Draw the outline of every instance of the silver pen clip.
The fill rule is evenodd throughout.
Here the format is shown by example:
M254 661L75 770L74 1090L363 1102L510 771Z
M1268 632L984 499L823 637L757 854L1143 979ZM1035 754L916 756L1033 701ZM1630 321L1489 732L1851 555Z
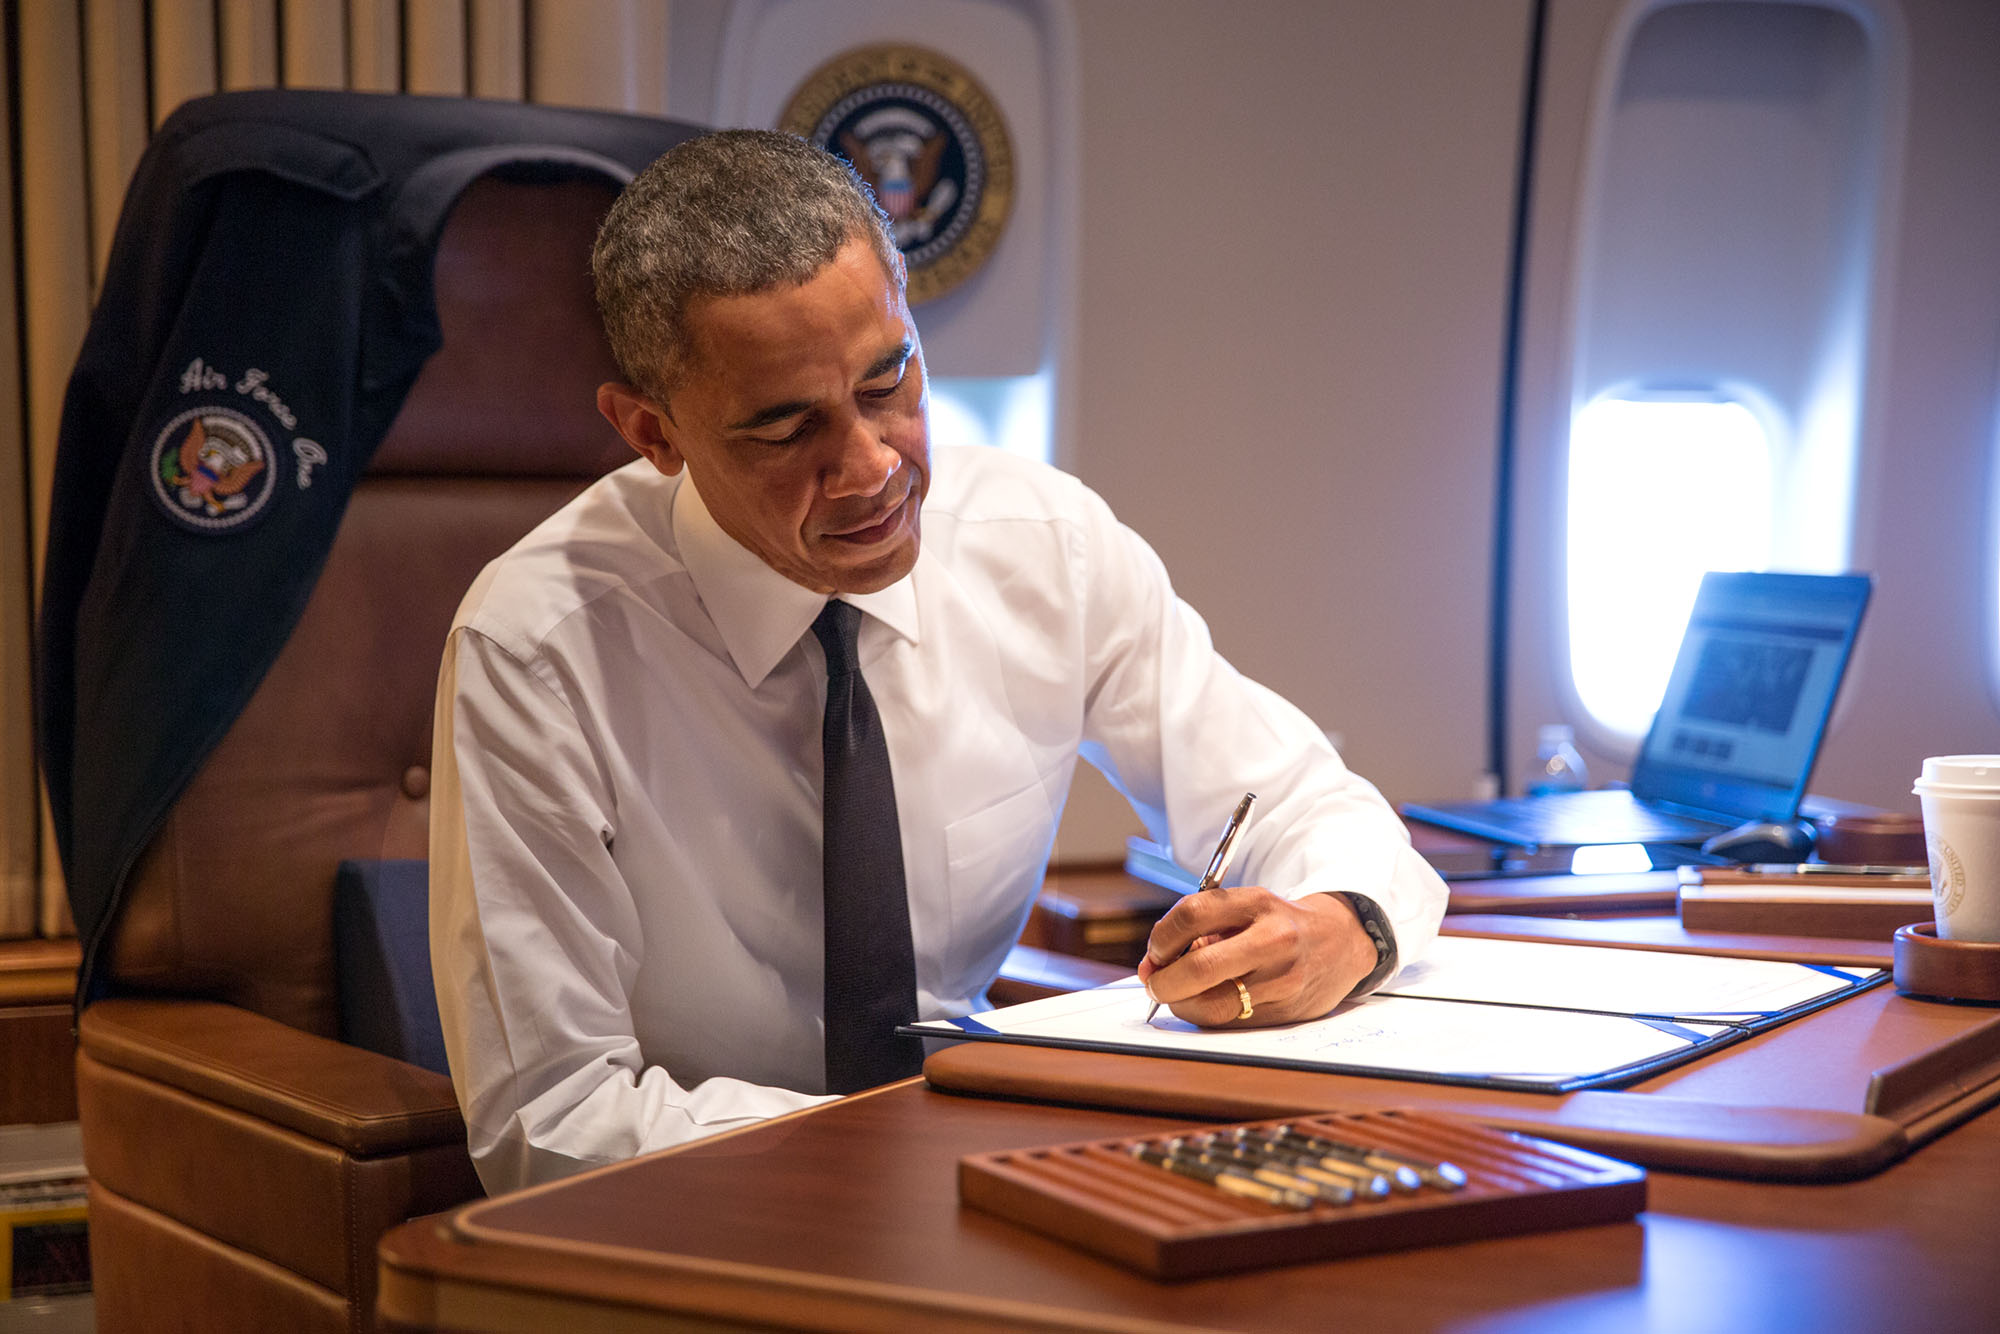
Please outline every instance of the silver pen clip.
M1198 885L1198 890L1205 891L1219 888L1233 858L1235 848L1256 800L1255 793L1246 793L1236 808L1223 832L1206 871Z

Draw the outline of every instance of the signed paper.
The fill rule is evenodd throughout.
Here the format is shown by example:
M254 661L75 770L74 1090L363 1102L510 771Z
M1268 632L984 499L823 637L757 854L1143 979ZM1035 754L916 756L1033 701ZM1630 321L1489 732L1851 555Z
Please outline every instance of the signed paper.
M1870 981L1879 970L1816 968L1804 965L1647 951L1443 937L1425 960L1404 970L1390 990L1341 1007L1322 1019L1274 1028L1202 1029L1166 1015L1147 1023L1148 998L1135 976L1098 988L915 1027L926 1035L983 1038L1048 1045L1506 1085L1574 1086L1689 1054L1796 1007L1806 1007Z

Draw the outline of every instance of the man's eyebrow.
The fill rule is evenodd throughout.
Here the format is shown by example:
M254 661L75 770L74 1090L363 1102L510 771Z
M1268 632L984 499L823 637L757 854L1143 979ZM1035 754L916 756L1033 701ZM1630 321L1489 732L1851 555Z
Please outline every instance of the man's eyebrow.
M811 400L794 400L768 406L739 421L726 426L725 431L736 432L753 431L811 410L815 405ZM868 367L860 378L864 382L875 379L905 365L914 353L914 340L905 339Z
M860 379L864 381L875 379L901 367L909 360L914 351L913 340L905 339L898 346L886 353L870 366Z
M811 410L815 406L810 400L796 400L771 405L738 422L728 425L725 429L731 432L753 431Z

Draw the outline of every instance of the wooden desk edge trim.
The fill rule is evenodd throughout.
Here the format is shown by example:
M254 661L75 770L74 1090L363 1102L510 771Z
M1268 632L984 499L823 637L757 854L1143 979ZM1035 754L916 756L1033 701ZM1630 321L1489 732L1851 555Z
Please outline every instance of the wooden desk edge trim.
M478 1216L503 1203L510 1206L589 1177L628 1169L630 1160L463 1206L437 1220L418 1220L388 1235L378 1249L378 1315L414 1329L458 1327L426 1323L425 1310L436 1312L443 1297L450 1296L453 1320L477 1314L478 1321L493 1321L507 1306L494 1301L492 1290L508 1289L510 1304L527 1292L524 1273L555 1264L554 1272L533 1275L544 1287L583 1288L579 1265L592 1266L597 1281L631 1289L629 1296L611 1299L649 1312L635 1328L653 1327L652 1313L696 1311L726 1319L780 1319L793 1304L810 1300L820 1314L828 1301L854 1306L855 1327L881 1327L881 1320L897 1316L911 1329L938 1329L938 1317L949 1316L955 1329L1004 1331L1062 1328L1118 1334L1186 1334L1200 1328L1110 1317L1073 1318L1074 1314L1029 1303L960 1298L928 1290L594 1243L543 1240L527 1247L514 1231L484 1224ZM435 1245L461 1248L461 1255L479 1254L477 1279L447 1278L394 1245L399 1233L428 1223L436 1226ZM593 1329L616 1329L600 1323L602 1295L595 1289L552 1298L545 1290L530 1295L544 1313L519 1323L475 1323L472 1328L543 1330L558 1309L589 1313ZM725 1140L812 1115L833 1103L821 1103L659 1151L658 1158L710 1147ZM915 1075L838 1101L875 1097L923 1080ZM670 1304L662 1304L658 1280L675 1279Z
M533 1334L568 1323L612 1334L666 1328L675 1316L696 1316L756 1326L985 1331L1071 1330L1105 1334L1210 1334L1206 1327L1179 1325L797 1271L612 1245L542 1239L531 1245L501 1237L488 1241L457 1235L456 1216L412 1221L386 1235L378 1251L377 1319L389 1330L479 1330L502 1334ZM441 1263L451 1254L451 1274Z
M1927 1142L2000 1101L2000 1014L1992 1020L1940 1046L1872 1073L1865 1102L1868 1111L1901 1122L1913 1148Z
M1959 1097L1931 1109L1924 1115L1906 1124L1904 1130L1912 1149L1925 1144L2000 1102L2000 1081L1969 1090Z
M492 1241L512 1235L501 1229L487 1235L474 1215L501 1205L511 1206L582 1180L622 1170L635 1159L621 1159L560 1178L463 1205L448 1216L455 1235L463 1241ZM753 1121L647 1154L641 1157L668 1156L696 1149L707 1149L741 1135L784 1124L809 1115L835 1102L872 1097L920 1080L923 1076L918 1075L835 1099L809 1105L781 1115Z

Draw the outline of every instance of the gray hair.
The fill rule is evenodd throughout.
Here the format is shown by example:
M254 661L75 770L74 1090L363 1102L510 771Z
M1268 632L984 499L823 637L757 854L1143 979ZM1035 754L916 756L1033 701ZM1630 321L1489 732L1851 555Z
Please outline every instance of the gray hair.
M806 282L854 239L865 239L900 290L902 277L889 224L866 183L846 162L793 136L765 130L726 130L684 141L648 166L620 194L601 225L591 255L596 297L613 353L627 381L664 406L689 369L687 310L698 297L742 295Z

